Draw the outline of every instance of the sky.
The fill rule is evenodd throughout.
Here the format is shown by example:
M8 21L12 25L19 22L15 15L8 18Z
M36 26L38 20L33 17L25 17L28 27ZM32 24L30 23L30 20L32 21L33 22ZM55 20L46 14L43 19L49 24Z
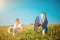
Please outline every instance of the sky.
M31 24L35 22L35 19L36 17L41 15L41 12L46 12L47 17L49 25L50 24L60 24L60 0L0 0L0 25L13 25L15 23L15 19L18 18L19 18L21 23L24 24Z

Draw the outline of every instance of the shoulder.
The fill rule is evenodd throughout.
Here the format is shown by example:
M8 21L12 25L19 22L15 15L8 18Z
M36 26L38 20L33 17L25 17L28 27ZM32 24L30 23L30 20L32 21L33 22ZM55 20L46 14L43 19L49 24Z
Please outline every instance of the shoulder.
M47 23L48 22L47 18L43 20L43 23Z
M20 23L18 26L22 26Z
M43 21L48 21L47 18Z
M46 23L48 23L47 17L45 20Z

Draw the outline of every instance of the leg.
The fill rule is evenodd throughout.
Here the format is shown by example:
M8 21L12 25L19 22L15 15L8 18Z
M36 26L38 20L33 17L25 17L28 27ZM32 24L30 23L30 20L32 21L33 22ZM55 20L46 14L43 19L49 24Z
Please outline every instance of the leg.
M15 28L13 28L13 36L17 34L18 34L18 30Z
M44 38L45 34L45 30L42 31L42 35Z

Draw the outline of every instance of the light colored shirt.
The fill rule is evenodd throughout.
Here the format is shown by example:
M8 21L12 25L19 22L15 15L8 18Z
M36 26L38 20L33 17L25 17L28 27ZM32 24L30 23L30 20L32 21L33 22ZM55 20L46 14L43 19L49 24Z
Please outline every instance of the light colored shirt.
M22 25L21 24L17 24L19 25L14 24L14 28L18 28L22 29Z

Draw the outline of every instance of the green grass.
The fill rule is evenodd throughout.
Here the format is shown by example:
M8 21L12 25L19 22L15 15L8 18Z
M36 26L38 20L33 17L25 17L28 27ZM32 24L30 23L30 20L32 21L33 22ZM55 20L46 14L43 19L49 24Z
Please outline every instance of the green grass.
M48 27L48 32L46 36L46 37L43 38L42 35L42 28L40 26L37 32L34 32L34 25L23 25L23 31L18 34L19 35L12 36L12 33L8 33L7 30L8 30L8 26L1 26L0 29L0 40L60 40L60 24L49 24Z

